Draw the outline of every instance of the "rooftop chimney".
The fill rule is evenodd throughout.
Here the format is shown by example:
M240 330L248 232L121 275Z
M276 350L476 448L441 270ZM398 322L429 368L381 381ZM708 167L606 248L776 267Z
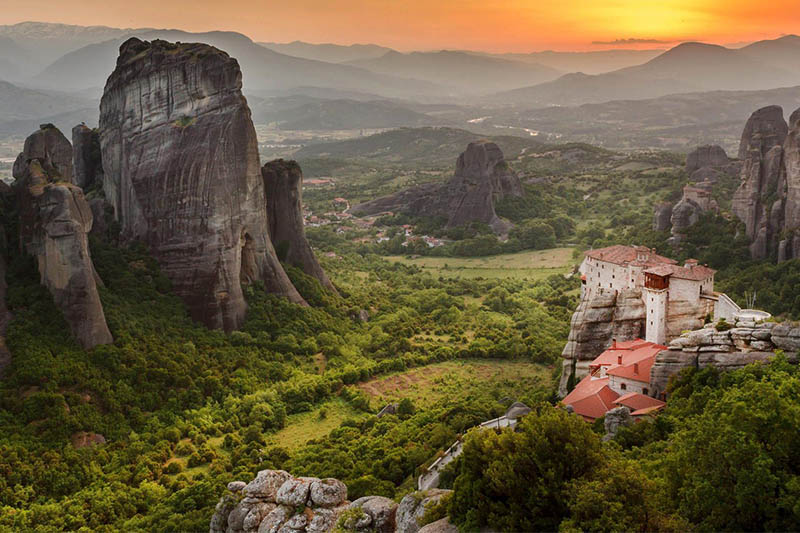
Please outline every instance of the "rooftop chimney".
M687 268L691 269L698 265L698 261L695 259L687 259L685 263L684 267Z
M620 355L622 354L618 355L617 362L620 366L622 363L622 355Z
M638 362L636 363L634 363L634 374L639 374L639 367Z

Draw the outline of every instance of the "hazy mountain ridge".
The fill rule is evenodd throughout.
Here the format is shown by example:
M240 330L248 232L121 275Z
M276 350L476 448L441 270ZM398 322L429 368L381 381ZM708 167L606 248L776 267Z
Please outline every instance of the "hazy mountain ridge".
M800 69L790 63L781 68L767 62L765 57L775 61L772 49L793 50L800 55L800 41L785 37L771 41L765 41L740 49L731 49L720 46L700 43L684 43L675 47L642 65L626 68L603 74L591 75L577 73L566 75L554 81L493 95L492 100L498 102L532 105L573 105L623 99L653 98L675 93L720 90L759 90L790 86L800 84Z
M313 44L300 41L294 41L289 43L259 42L256 43L277 52L291 56L328 62L337 63L379 57L393 49L386 47L375 44L362 44L342 45L330 43Z
M160 30L136 34L137 37L148 40L158 39L186 42L202 42L220 48L239 61L244 73L244 85L247 90L266 89L288 89L299 85L337 88L373 92L386 96L414 94L423 95L440 92L434 83L378 74L352 66L335 64L284 55L261 46L242 34L231 32L190 33L177 30ZM114 68L114 59L120 44L131 35L87 46L61 57L33 79L38 83L45 86L58 86L76 89L104 85L107 73Z
M415 79L422 79L453 88L462 93L478 93L496 91L501 87L512 88L554 79L560 74L558 70L538 64L481 55L459 51L442 50L435 52L412 52L407 54L391 51L377 58L352 61L348 63L377 73L398 75Z

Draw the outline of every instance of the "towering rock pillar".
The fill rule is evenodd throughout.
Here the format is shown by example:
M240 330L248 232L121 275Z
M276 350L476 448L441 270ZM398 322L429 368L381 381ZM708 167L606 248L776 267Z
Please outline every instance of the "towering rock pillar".
M783 234L784 238L779 244L779 250L783 249L783 257L779 256L779 260L800 258L800 108L790 115L790 130L784 143L784 158L783 179L786 189L786 193Z
M276 249L285 254L284 261L300 267L305 273L318 279L321 284L333 292L337 291L320 265L305 237L302 213L302 170L297 162L278 159L265 164L261 170L265 188L270 237Z
M732 211L745 223L747 235L751 242L751 253L754 258L763 259L769 255L772 242L782 228L783 198L780 179L783 160L783 145L788 133L788 126L784 120L782 108L778 106L770 106L758 110L752 114L745 127L740 144L739 157L744 161L742 169L742 183L734 195L732 202Z
M89 252L87 236L92 227L93 220L92 213L80 187L72 183L72 148L68 140L53 125L47 124L26 140L25 148L14 164L15 189L20 212L20 246L37 259L41 282L48 288L78 341L85 349L114 341L107 326L96 286L101 282L95 271Z
M204 44L175 44L162 41L144 42L133 37L122 45L115 70L108 79L101 102L100 129L105 193L121 226L122 240L144 240L173 284L174 290L186 303L193 318L213 328L236 329L243 323L246 305L240 284L261 280L269 291L286 297L294 302L305 303L281 267L269 238L263 182L260 173L256 136L247 102L241 92L241 73L237 61L218 49Z
M91 187L97 182L102 182L102 167L100 154L99 135L97 131L91 129L83 124L75 126L72 130L73 162L74 170L74 183L85 190Z

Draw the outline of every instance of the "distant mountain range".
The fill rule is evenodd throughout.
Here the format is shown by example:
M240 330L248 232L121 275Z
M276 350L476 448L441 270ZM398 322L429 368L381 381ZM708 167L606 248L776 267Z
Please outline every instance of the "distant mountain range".
M595 75L572 73L553 81L494 95L491 101L534 106L583 104L614 100L650 98L679 93L720 90L750 90L769 89L800 84L800 37L787 36L774 40L757 42L740 49L731 49L720 46L700 43L683 43L639 66L628 67L607 73Z
M492 56L539 64L564 72L581 72L587 74L598 74L642 64L666 51L661 49L652 50L609 50L582 52L568 52L548 51L525 53L491 54Z
M390 51L379 57L352 61L348 64L386 75L392 74L414 79L427 80L440 85L449 87L456 92L478 94L498 90L498 87L518 87L555 79L562 73L558 70L538 64L481 55L458 51L443 51L434 52L414 52L406 54Z
M281 43L259 42L258 44L277 52L295 57L335 63L340 63L380 57L393 49L373 44L365 44L341 45L327 43L323 44L313 44L300 41L294 41L289 43Z

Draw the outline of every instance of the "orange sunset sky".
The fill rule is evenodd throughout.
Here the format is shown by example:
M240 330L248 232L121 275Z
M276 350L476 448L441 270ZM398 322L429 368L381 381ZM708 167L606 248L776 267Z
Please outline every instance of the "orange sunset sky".
M613 46L605 43L620 39L649 40L626 47L664 48L685 40L699 40L723 44L772 38L788 33L800 33L800 0L664 0L659 2L628 0L333 0L71 0L0 0L0 24L11 24L27 20L122 27L180 28L188 31L229 30L241 32L258 41L287 41L332 42L345 44L371 42L405 50L446 48L479 49L488 51L581 50L606 49Z

